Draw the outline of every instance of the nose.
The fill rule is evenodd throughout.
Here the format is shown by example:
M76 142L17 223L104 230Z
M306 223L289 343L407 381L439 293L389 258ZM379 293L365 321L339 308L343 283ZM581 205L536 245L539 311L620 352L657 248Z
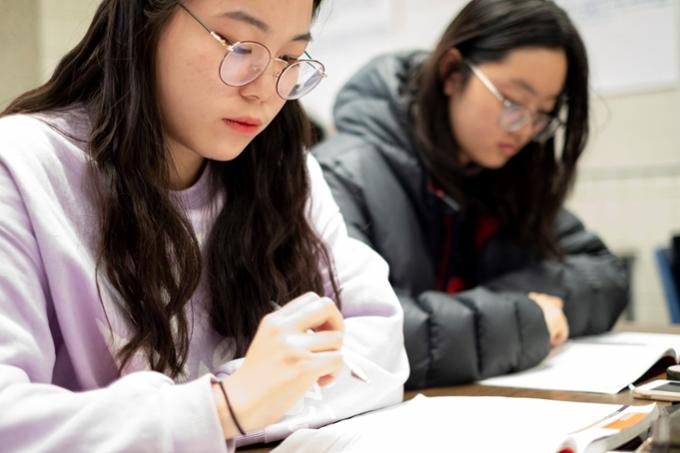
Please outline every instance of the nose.
M534 137L536 133L532 117L528 117L524 124L519 128L510 132L519 142L522 147L530 141Z
M276 86L279 72L275 64L269 64L263 73L259 75L256 79L240 88L239 93L244 97L255 101L264 102L268 100L273 96L278 96L276 93Z

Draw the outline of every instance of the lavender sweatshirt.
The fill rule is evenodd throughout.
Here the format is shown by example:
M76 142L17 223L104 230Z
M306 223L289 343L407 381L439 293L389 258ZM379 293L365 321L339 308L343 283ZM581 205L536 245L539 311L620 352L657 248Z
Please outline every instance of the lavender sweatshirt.
M193 319L188 360L182 377L174 381L161 373L150 371L144 356L135 356L119 375L117 353L130 336L117 294L100 274L101 300L97 291L95 265L100 223L91 189L87 147L90 124L84 110L76 109L61 114L17 115L0 119L0 451L89 451L217 452L234 450L235 441L224 442L210 384L238 367L229 341L211 330L207 309L209 297L203 280L187 306L189 320ZM262 432L236 442L268 441L280 438L301 427L313 427L400 401L409 366L403 349L402 310L388 282L388 267L380 257L363 244L348 237L343 220L314 158L307 158L312 194L307 207L310 221L333 256L343 297L343 314L346 319L345 351L372 379L368 385L341 373L336 385L328 389L313 388L281 421ZM185 210L201 243L208 234L225 197L209 197L207 170L191 188L171 194L179 207Z

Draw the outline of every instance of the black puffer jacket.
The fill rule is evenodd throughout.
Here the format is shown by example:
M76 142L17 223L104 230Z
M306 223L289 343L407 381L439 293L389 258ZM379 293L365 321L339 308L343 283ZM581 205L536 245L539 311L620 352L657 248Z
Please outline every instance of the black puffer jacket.
M399 296L405 312L405 338L412 373L407 384L410 388L456 384L528 368L540 362L549 352L548 332L541 309L526 296L531 290L563 297L571 337L598 333L609 330L627 303L627 278L622 264L596 236L586 231L578 219L565 210L560 212L555 227L560 244L567 256L563 261L537 259L503 235L502 231L496 231L474 249L468 245L475 241L475 229L455 202L428 186L428 177L417 155L407 102L402 94L403 85L423 57L424 53L403 53L378 58L361 70L340 92L335 107L337 134L314 150L344 216L351 234L367 243L380 253L390 265L390 279ZM464 290L450 294L436 289L444 254L468 284Z

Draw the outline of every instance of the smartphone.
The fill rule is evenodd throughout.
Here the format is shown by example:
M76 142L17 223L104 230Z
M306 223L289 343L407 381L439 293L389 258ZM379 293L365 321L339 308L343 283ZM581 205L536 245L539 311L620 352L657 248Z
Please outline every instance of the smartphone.
M634 388L631 393L634 397L639 398L666 401L680 401L680 381L664 380L655 380L645 384Z

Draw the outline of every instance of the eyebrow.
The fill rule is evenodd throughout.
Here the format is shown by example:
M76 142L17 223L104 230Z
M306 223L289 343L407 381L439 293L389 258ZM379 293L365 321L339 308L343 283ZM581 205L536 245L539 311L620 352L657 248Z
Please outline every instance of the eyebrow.
M519 79L512 79L508 82L528 92L534 96L538 96L538 94L532 85L523 80ZM558 99L561 93L546 97L545 99Z
M271 29L268 24L257 18L243 11L238 10L224 13L221 16L245 23L255 27L265 33L269 33ZM310 32L295 35L290 41L311 41L312 37Z

